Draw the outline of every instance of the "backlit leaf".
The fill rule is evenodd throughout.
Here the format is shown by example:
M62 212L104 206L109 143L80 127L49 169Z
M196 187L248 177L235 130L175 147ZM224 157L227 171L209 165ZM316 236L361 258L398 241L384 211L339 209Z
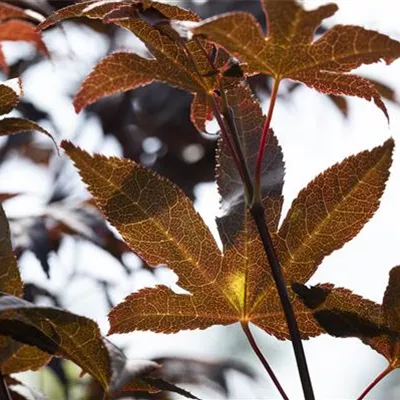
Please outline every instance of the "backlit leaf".
M234 118L234 122L244 157L247 161L250 176L254 176L257 156L262 129L264 122L261 106L246 83L244 83L226 91L228 105ZM236 168L228 147L224 140L220 139L218 148L216 173L219 192L221 196L221 209L224 217L220 221L229 217L229 224L240 224L246 209L244 189L239 173ZM272 231L276 230L283 200L282 192L284 177L284 169L283 154L274 134L271 129L265 148L266 153L263 159L262 170L261 195L265 202L264 206L267 210L267 221L273 221ZM221 231L222 241L232 241L232 236L229 240Z
M48 363L52 356L35 347L24 344L14 340L7 336L0 336L0 367L1 373L5 375L26 371L35 371L43 367Z
M109 13L120 8L133 6L140 11L145 11L150 8L153 8L169 19L192 20L198 20L196 14L188 10L183 9L175 5L156 2L152 2L145 6L143 1L127 0L90 0L77 3L64 8L54 13L38 26L38 30L43 30L65 20L73 18L84 17L94 19L102 19Z
M174 30L166 23L170 18L188 21L196 21L200 20L193 12L185 10L174 5L152 2L144 6L139 2L124 1L118 2L87 2L85 7L81 4L74 5L61 10L40 25L41 30L65 19L80 16L103 19L104 23L112 23L130 31L143 41L154 58L144 58L137 55L124 52L114 54L103 59L85 80L74 100L75 108L77 112L98 99L111 94L130 90L140 86L149 84L154 81L160 81L193 93L194 98L191 110L191 119L198 130L205 131L205 123L212 118L211 95L225 81L210 62L212 47L200 40L182 41Z
M42 133L49 137L52 141L57 149L58 149L57 143L55 141L52 135L46 130L36 123L32 121L21 118L15 118L9 117L11 118L5 118L0 120L0 136L12 135L32 131L37 131Z
M3 41L25 41L34 45L38 51L47 56L49 55L46 46L42 40L41 33L36 30L36 26L30 22L27 21L32 20L37 20L29 12L25 12L23 9L0 1L0 68L7 74L9 68L5 57L1 43Z
M98 99L107 95L123 91L127 91L134 88L151 83L157 74L157 68L158 64L156 60L145 59L133 53L125 53L121 52L110 55L102 60L85 80L82 85L80 90L74 99L74 108L78 112L87 105L93 103Z
M295 283L306 283L314 273L325 256L340 248L357 234L373 215L379 206L380 198L384 190L392 160L393 140L388 140L384 145L348 158L339 164L334 165L316 178L304 189L297 196L280 228L277 243L277 249L282 267L288 284Z
M227 168L231 162L220 150L219 180L221 193L227 206L226 218L218 222L224 245L223 254L217 247L213 237L184 194L172 183L130 160L91 155L64 140L62 145L75 164L98 206L132 249L151 266L165 264L179 276L178 284L190 294L177 294L168 287L160 285L153 288L146 288L132 294L110 312L110 333L121 333L137 330L151 330L157 332L172 333L184 329L204 329L215 324L225 325L240 321L255 323L267 332L281 339L288 338L287 326L265 254L255 225L244 211L242 201L234 202L243 197L242 189L237 192L238 183L230 184L230 177L236 179ZM264 203L268 205L273 199L275 213L267 215L278 250L303 338L319 334L323 331L311 316L311 312L291 289L292 283L305 283L314 272L323 258L355 236L376 211L387 180L393 146L393 140L387 141L384 145L351 157L332 167L312 181L299 195L293 204L280 230L275 232L280 213L283 164L281 152L275 138L271 135L271 158L266 165L264 187ZM238 115L237 124L242 131L256 129L259 110L246 120L246 107L255 101L244 86L233 93L244 113ZM252 158L253 150L250 139L246 151ZM235 107L235 100L230 98L231 108Z
M400 265L391 270L388 285L385 292L382 305L366 300L346 289L336 288L329 284L323 284L310 288L300 285L296 286L296 292L305 304L311 309L316 320L328 333L336 337L356 337L363 341L385 357L392 368L400 368L400 290ZM316 297L320 298L315 302Z
M47 363L50 357L41 351L34 348L15 341L8 337L4 337L0 336L0 370L3 375L28 370L35 370L40 368ZM13 254L10 238L9 225L2 206L0 206L0 291L16 296L21 297L23 292L23 285L17 265L16 260Z
M0 204L0 291L11 294L18 297L22 296L23 290L23 285L17 265L17 263L12 251L12 247L10 237L9 224L2 207Z
M53 355L61 356L74 362L97 379L105 387L109 386L110 372L109 357L98 327L96 323L87 318L78 316L69 312L54 308L44 307L39 307L22 299L13 296L5 295L0 298L0 334L9 336L18 341L37 347L43 351Z
M334 14L338 8L335 4L328 4L311 11L306 11L294 0L261 0L268 22L268 33L266 38L257 20L250 14L242 12L230 13L210 18L189 28L196 35L206 36L210 40L222 46L237 58L246 63L248 74L262 73L273 76L278 81L287 78L301 82L324 93L350 95L372 100L387 115L387 111L375 87L360 77L345 74L364 64L369 64L384 60L388 64L400 56L400 42L393 40L387 36L374 31L355 26L337 25L325 32L321 37L314 41L314 33L324 20Z
M12 111L18 103L19 101L20 94L15 91L12 87L8 86L5 84L0 84L0 113L1 115L6 114ZM18 79L18 84L21 89L21 84L19 80ZM22 91L22 89L19 90Z
M48 52L46 47L42 39L40 32L37 31L35 25L31 23L25 21L19 20L10 20L0 24L0 41L24 41L29 42L35 46L40 52L47 56Z

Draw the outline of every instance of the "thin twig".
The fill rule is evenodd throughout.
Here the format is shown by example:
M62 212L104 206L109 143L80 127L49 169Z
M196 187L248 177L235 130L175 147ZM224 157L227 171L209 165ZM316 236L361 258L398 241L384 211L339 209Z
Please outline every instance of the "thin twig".
M362 393L357 399L358 400L363 400L372 389L385 377L391 372L395 369L394 368L392 365L390 365L384 369L365 389Z
M10 393L8 389L7 383L5 382L5 378L0 373L0 399L3 400L12 400L11 394Z
M248 323L242 321L241 324L243 330L252 348L264 367L274 384L284 400L289 400L289 399L280 383L269 364L259 348L250 330Z
M233 159L236 167L241 177L242 181L244 181L243 169L235 147L232 142L227 128L221 114L217 101L213 95L212 100L213 112L216 119L220 128L223 139L227 144L231 153Z
M255 221L270 265L272 270L272 274L278 291L291 338L297 364L305 398L305 400L313 400L315 399L306 359L295 315L293 310L277 256L267 227L264 215L264 208L261 199L261 177L262 163L270 126L278 92L280 80L276 79L273 86L268 113L264 125L257 157L254 186L253 185L250 178L246 177L245 173L248 169L247 163L243 156L239 140L232 142L224 120L222 119L218 104L214 96L212 97L214 114L221 129L221 133L229 148L245 188L246 198L251 193L253 194L251 204L248 203L249 209L252 216ZM234 141L235 139L234 120L230 112L226 112L225 118L228 123L229 120ZM212 67L213 65L212 61L207 57ZM200 46L204 52L204 47ZM224 92L220 94L224 97Z
M222 101L222 113L227 124L230 132L230 137L233 141L233 146L237 152L238 160L242 168L243 172L243 183L246 195L247 204L251 203L253 196L253 186L248 166L244 156L237 128L232 110L229 106L227 97L224 89L221 86L220 90Z
M257 226L272 272L274 280L280 299L284 313L292 343L299 373L304 395L306 400L314 400L315 398L304 350L296 319L277 255L265 220L264 211L261 195L261 175L263 158L270 127L279 87L280 79L275 79L271 95L269 107L260 142L256 165L255 182L253 193L253 201L250 207L250 212Z
M257 226L271 269L283 309L292 343L305 398L307 400L313 400L315 399L306 359L298 326L281 269L278 258L275 251L272 240L267 227L264 215L264 208L262 204L254 202L250 208L250 212Z

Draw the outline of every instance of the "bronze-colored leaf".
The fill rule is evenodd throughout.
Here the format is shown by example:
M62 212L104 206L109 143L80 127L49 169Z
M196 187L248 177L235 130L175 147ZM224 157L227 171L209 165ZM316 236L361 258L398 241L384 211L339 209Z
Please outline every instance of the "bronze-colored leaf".
M198 15L174 5L154 2L144 5L140 2L125 1L119 2L111 1L109 2L89 2L68 7L52 16L40 26L42 30L62 20L79 16L102 19L106 23L111 23L129 30L145 43L154 58L150 59L127 53L117 53L105 58L89 75L83 83L80 90L74 100L75 108L77 112L98 99L113 93L126 91L156 81L160 81L185 90L193 94L194 98L191 110L191 119L198 130L205 131L206 121L212 118L211 96L220 85L233 80L222 76L211 63L212 46L201 40L190 40L186 42L180 39L176 32L169 26L168 22L171 18L188 21L199 21Z
M0 370L2 374L7 374L29 370L35 370L40 368L47 363L50 357L46 354L30 346L24 345L9 338L0 336ZM0 206L0 291L16 296L21 297L23 292L23 285L15 257L13 255L10 237L9 225L2 206Z
M243 154L247 164L250 176L255 176L256 161L262 129L264 124L264 118L260 104L247 84L243 83L226 91L228 107L233 118L234 126ZM228 239L226 229L221 227L220 231L223 242L231 242L235 224L238 230L246 209L244 188L241 179L227 145L221 138L218 146L216 174L219 192L221 196L221 209L224 216L218 221L222 222L225 219L229 219L230 231ZM275 231L278 223L283 200L282 192L284 177L284 164L282 151L274 134L271 129L266 144L262 167L261 197L265 199L266 215L267 221L272 222L271 229Z
M52 356L35 347L24 344L14 340L6 336L0 336L0 370L3 375L29 371L35 371L47 365Z
M21 297L23 292L23 285L15 257L13 255L8 221L1 205L0 206L0 281L0 291L11 294L15 296Z
M315 287L308 288L303 285L294 285L295 292L309 308L313 310L313 315L320 325L330 334L336 337L356 337L363 341L385 357L388 361L390 368L400 368L400 291L400 265L391 270L388 285L385 292L382 305L377 304L352 293L348 289L335 288L330 284L322 284Z
M164 71L159 69L159 65L156 60L146 59L132 53L115 53L103 59L85 80L73 101L76 112L80 112L84 107L102 97L115 93L128 90L151 83L157 75L157 71L164 75Z
M54 13L38 26L38 30L43 30L65 20L73 18L84 17L94 19L102 19L113 10L117 10L121 8L133 6L137 11L142 13L151 8L155 9L168 19L189 20L198 20L196 14L189 10L184 9L172 4L162 3L152 1L146 4L142 1L128 0L87 0L64 8Z
M197 24L192 24L189 28L196 35L206 36L210 40L222 46L237 58L246 63L248 74L262 73L273 76L278 81L287 78L299 81L324 93L358 96L369 100L373 99L377 106L387 115L387 111L376 88L359 77L344 74L364 64L370 64L382 60L389 64L400 56L400 43L380 33L357 26L337 25L325 32L321 37L314 41L314 33L324 20L334 14L338 8L335 4L328 4L311 11L305 11L299 3L294 0L261 0L268 22L268 34L266 38L256 19L250 14L242 12L230 13L210 18Z
M58 146L53 137L48 131L36 123L32 121L21 118L16 118L11 117L5 118L0 120L0 136L4 136L17 134L26 132L35 131L41 132L50 138L58 151Z
M42 39L41 33L36 30L36 26L33 24L25 21L19 20L10 20L0 24L0 41L24 41L29 42L35 46L40 52L47 56L48 56L48 52L47 48Z
M20 93L17 93L12 87L8 86L5 84L0 84L0 113L1 115L10 113L16 106L19 102ZM21 84L20 80L18 80L18 84L20 89L20 92L22 92Z
M234 224L235 209L228 209L228 218L219 225L224 243L224 253L219 251L212 236L190 202L176 186L145 168L129 160L97 155L92 156L68 142L63 141L62 146L74 162L99 207L111 223L117 228L128 245L151 266L165 264L179 276L178 284L190 294L178 294L165 286L144 289L132 294L110 312L110 333L121 333L137 330L151 330L157 332L172 333L184 329L204 329L215 324L228 325L239 321L255 323L267 332L281 339L289 338L286 323L267 260L254 223L242 209L238 223ZM384 145L351 157L332 167L311 182L294 203L278 233L272 229L273 239L276 242L301 332L304 338L322 333L322 328L311 317L311 312L291 289L292 282L305 283L314 272L323 258L355 236L378 208L390 167L393 141L389 140ZM271 227L276 227L279 219L283 173L282 155L273 135L271 135L272 153L276 159L269 160L270 175L265 169L264 189L269 193L263 200L267 205L275 196L275 213L270 220ZM219 179L221 191L228 201L235 190L229 184L230 172L223 169L230 165L229 157L220 154ZM254 100L246 88L234 92L244 111ZM236 122L244 131L251 128L254 119L245 120L245 112ZM248 154L253 154L250 140L246 145ZM231 99L231 107L236 103Z
M60 309L36 306L22 299L9 295L0 296L0 334L12 337L15 340L37 347L41 350L50 354L64 357L74 362L97 379L104 387L108 389L111 374L108 353L98 327L96 323L88 318L82 317Z
M377 147L371 151L364 151L335 165L314 179L306 188L301 191L292 205L279 231L277 243L277 249L284 274L288 285L295 283L306 283L314 273L325 256L340 248L357 234L378 209L381 196L384 190L392 160L392 154L394 143L390 138L383 146Z

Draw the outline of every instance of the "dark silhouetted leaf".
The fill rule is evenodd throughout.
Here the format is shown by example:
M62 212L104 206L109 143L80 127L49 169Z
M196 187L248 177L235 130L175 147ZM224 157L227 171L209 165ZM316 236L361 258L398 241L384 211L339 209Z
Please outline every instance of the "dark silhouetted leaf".
M254 374L247 366L239 362L228 360L214 361L210 360L194 359L178 357L164 357L153 359L162 366L153 374L161 377L169 382L173 382L179 384L186 384L204 386L209 387L222 393L227 396L229 394L227 380L227 373L230 371L236 371L252 379L256 378Z

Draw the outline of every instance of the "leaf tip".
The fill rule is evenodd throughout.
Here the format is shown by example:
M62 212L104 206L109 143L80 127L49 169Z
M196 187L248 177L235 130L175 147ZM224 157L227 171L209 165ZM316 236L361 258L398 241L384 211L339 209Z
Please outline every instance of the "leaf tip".
M65 139L61 141L60 146L66 153L68 153L73 150L78 148L78 147L74 145L71 141Z

